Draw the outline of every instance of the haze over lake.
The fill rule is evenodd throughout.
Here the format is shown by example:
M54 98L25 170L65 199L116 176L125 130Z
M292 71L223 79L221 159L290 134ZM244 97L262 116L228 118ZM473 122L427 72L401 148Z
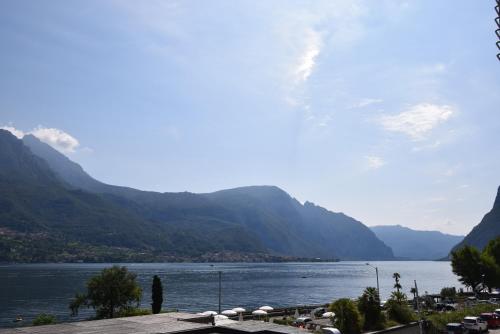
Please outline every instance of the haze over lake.
M366 286L376 286L375 270L362 262L339 262L334 263L227 263L210 265L205 263L126 264L129 270L137 274L139 282L143 289L142 307L149 308L151 300L150 292L152 275L160 275L164 288L165 300L163 307L195 312L210 310L217 311L218 295L217 270L223 271L222 296L222 309L240 306L250 309L267 304L277 307L304 304L320 304L342 297L357 298ZM83 309L78 318L70 318L68 306L70 300L77 291L83 292L87 279L112 264L29 264L25 265L0 265L0 327L14 326L13 319L19 314L23 315L27 323L36 315L44 312L56 315L59 321L68 321L86 318L94 313ZM461 286L452 272L450 262L417 261L411 262L399 262L371 262L379 268L381 299L386 300L393 289L392 273L399 271L404 292L408 294L415 278L421 294L437 292L444 286Z

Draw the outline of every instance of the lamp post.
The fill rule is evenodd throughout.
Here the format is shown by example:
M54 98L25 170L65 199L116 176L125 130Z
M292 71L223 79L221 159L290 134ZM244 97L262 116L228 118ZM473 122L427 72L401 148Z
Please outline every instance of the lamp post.
M221 314L221 280L222 272L220 271L218 271L219 285L218 302L218 313Z
M371 267L375 269L376 273L377 285L377 292L379 300L380 303L380 295L379 284L378 267L372 265L368 263L366 263L366 265Z

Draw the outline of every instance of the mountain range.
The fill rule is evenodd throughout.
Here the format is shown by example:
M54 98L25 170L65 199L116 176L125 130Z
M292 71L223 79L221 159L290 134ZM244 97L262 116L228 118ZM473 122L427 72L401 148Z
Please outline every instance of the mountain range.
M390 225L386 226L374 226L370 228L377 236L381 240L392 249L395 257L399 259L414 260L436 260L447 256L453 247L463 240L464 236L458 236L446 234L438 231L423 231L415 230L399 225Z
M84 261L163 261L212 259L216 256L226 256L222 260L278 259L282 257L357 260L385 260L394 258L391 248L378 239L372 231L360 222L344 214L332 212L309 202L302 204L284 191L274 186L250 186L202 194L188 193L159 193L105 184L91 177L79 165L30 134L20 140L7 131L0 130L0 261L11 262Z

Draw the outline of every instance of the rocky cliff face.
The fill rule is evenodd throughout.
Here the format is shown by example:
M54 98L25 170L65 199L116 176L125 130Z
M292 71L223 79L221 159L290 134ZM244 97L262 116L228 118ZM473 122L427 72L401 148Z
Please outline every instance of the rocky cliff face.
M493 207L490 212L485 215L479 224L475 226L469 234L465 237L463 241L456 246L455 249L459 248L464 245L470 245L475 247L479 249L483 249L490 240L496 237L500 236L500 187L499 187L495 201Z

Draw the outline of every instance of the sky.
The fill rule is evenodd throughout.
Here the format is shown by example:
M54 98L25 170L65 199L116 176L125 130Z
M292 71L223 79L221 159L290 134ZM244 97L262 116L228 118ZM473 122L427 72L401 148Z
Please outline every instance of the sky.
M88 173L102 182L164 192L204 192L249 185L277 185L302 202L308 200L336 212L343 212L370 226L397 224L420 230L438 230L453 234L467 234L491 208L500 182L500 63L496 58L494 1L436 0L220 1L146 1L4 0L0 2L0 126L21 137L30 132L83 166Z

